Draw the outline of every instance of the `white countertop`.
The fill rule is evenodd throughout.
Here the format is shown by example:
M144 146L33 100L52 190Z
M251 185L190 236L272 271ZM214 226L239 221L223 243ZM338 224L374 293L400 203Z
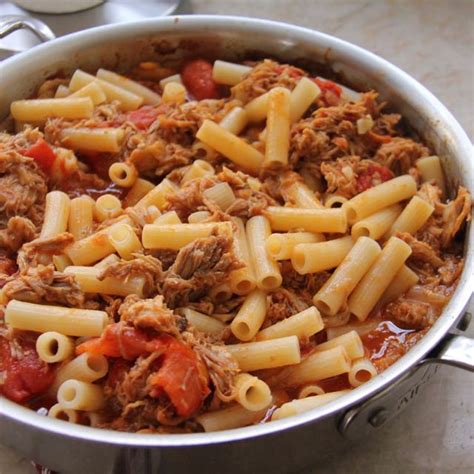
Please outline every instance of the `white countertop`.
M473 104L474 100L474 64L472 56L474 41L474 2L469 0L432 1L292 0L183 0L179 13L234 14L274 19L313 28L340 37L372 51L397 65L420 81L441 99L463 126L472 140L474 136ZM351 448L343 457L326 459L304 474L348 473L355 474L382 472L386 474L441 473L471 474L474 470L474 378L472 374L449 367L442 367L415 402L395 420ZM27 460L22 459L11 450L0 446L0 474L32 474L34 471ZM474 321L466 335L474 336Z

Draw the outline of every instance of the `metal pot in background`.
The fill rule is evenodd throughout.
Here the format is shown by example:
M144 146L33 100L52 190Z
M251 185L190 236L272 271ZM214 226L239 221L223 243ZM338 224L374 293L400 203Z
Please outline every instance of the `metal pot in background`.
M474 233L469 231L466 238L465 267L455 294L434 326L421 341L394 365L369 382L327 405L288 419L229 431L180 435L151 435L115 432L74 425L43 417L5 399L0 400L0 441L42 464L62 473L143 473L212 472L239 473L243 471L282 473L297 472L329 452L344 448L348 442L377 428L396 416L418 396L427 380L435 373L437 364L446 363L474 372L474 341L468 338L450 334L466 326L469 318L464 313L474 285ZM207 56L236 61L246 58L270 56L305 66L318 65L339 74L343 81L357 89L374 88L397 109L442 158L449 182L462 184L474 193L474 172L471 160L472 145L460 126L440 102L420 84L391 64L358 47L321 33L289 25L262 20L216 16L193 16L164 18L96 28L55 40L2 63L0 81L0 118L7 115L11 101L30 96L43 81L58 71L71 72L78 67L92 70L103 67L125 71L139 61L154 59L179 60L190 57Z

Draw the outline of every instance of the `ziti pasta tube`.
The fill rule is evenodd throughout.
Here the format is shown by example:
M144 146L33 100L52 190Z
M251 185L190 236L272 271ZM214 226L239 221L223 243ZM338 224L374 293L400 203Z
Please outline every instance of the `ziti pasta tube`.
M196 135L197 138L217 151L227 158L248 171L252 174L257 174L264 160L264 156L254 147L232 133L226 130L219 125L211 121L206 119L201 126Z
M313 301L316 307L327 316L335 316L346 302L349 295L369 269L381 251L379 244L374 240L367 237L360 237L343 260L323 286L314 296Z
M415 194L417 189L416 183L412 176L408 175L403 175L382 183L366 190L346 202L343 206L347 213L348 222L351 224L364 218L384 208L409 198Z
M349 299L348 305L351 312L360 320L365 320L404 263L412 252L410 246L403 241L395 237L391 237L372 266L359 283Z
M323 242L299 244L294 247L291 261L294 269L300 274L315 273L337 267L341 263L352 248L354 244L353 239L349 236Z
M332 233L345 233L347 229L347 221L345 212L341 209L307 209L271 206L265 210L265 214L269 220L270 224L272 230L281 231L288 231L296 229L301 229L306 231L319 233L323 232Z
M37 332L42 332L55 331L68 336L100 336L108 321L107 313L103 311L36 304L12 300L6 305L5 316L5 320L6 324L15 329L19 329Z
M277 263L271 259L267 252L265 243L271 232L269 223L266 217L262 216L254 216L248 220L246 226L250 255L255 275L258 288L268 291L275 289L281 286L282 280L280 269Z
M300 363L301 358L299 342L296 336L283 337L283 338L238 344L226 345L225 349L229 351L236 360L241 370L245 372Z
M284 404L279 408L273 412L271 419L273 421L282 419L291 416L293 416L318 407L322 405L330 402L349 392L351 390L343 390L339 391L322 394L291 401Z
M197 239L210 236L213 231L231 235L232 229L230 222L219 222L217 223L177 224L171 225L148 224L144 226L142 234L142 241L144 248L151 249L173 249L178 250Z
M42 99L22 100L16 101L11 104L11 113L14 119L23 122L40 122L53 117L58 117L68 119L79 119L92 117L93 109L94 105L92 101L89 97L83 97L71 98L66 98Z
M229 282L232 292L241 295L246 295L256 288L256 280L250 254L246 231L242 219L238 218L233 218L233 222L235 225L233 243L233 250L235 257L245 264L245 266L236 270L233 270L230 274Z
M271 90L268 105L266 140L264 166L268 168L285 167L288 163L288 158L290 134L290 93L288 89L278 87Z

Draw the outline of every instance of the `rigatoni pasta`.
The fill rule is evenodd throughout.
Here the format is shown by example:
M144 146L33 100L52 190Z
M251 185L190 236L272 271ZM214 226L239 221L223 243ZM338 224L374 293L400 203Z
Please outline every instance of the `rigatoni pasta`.
M278 367L300 363L301 357L300 348L297 336L288 336L286 337L261 341L229 345L225 347L237 361L241 371L252 371Z
M256 340L264 340L273 339L295 335L301 338L308 338L319 332L324 328L324 324L320 314L316 307L312 306L311 307L274 324L258 332L256 336Z
M233 235L233 250L234 254L244 265L243 267L232 271L229 276L229 284L232 291L236 294L241 295L245 295L251 292L256 287L256 280L254 268L250 255L250 253L246 230L242 219L238 218L234 218L233 223L235 227Z
M263 166L272 168L279 167L285 167L288 162L290 123L290 92L284 88L276 88L271 91L268 103L266 140L265 155Z
M369 269L381 251L380 247L375 240L365 237L360 237L331 276L316 294L313 299L315 306L326 315L333 316L338 313L341 308L345 303L349 295Z
M353 246L354 242L350 236L340 238L316 243L302 243L298 244L293 248L292 257L292 264L295 270L301 274L315 273L337 267L342 262Z
M417 186L415 181L410 175L403 175L382 183L367 190L359 194L344 204L343 207L346 210L349 223L353 223L382 209L411 197L416 193Z
M346 213L341 209L307 209L283 207L274 207L272 206L267 208L265 213L269 220L272 230L281 231L288 231L297 229L301 229L306 231L319 233L323 232L332 233L346 233L347 225Z
M411 253L411 248L403 241L395 237L391 237L369 270L362 279L352 294L349 300L349 310L360 320L365 320L370 312L389 285L397 273Z
M280 270L278 266L268 254L266 250L266 240L270 235L271 231L269 221L263 216L255 216L247 221L246 228L250 255L256 279L257 286L262 290L270 290L278 288L282 282L282 278Z
M51 191L46 196L46 200L45 215L40 237L44 239L46 238L53 237L65 231L67 228L70 210L70 198L64 193L60 191Z
M248 294L242 306L232 322L230 327L234 335L239 339L243 341L248 341L254 338L264 321L267 310L266 294L262 291L257 289Z
M264 160L262 153L243 140L217 124L209 120L205 120L196 135L197 138L226 157L230 160L253 174L257 174Z
M107 315L104 311L80 309L36 304L19 301L15 300L11 300L6 306L5 315L5 322L11 327L16 329L27 330L43 333L44 332L53 331L70 336L96 336L100 335L108 322Z
M417 196L414 196L400 214L390 228L387 234L389 236L393 235L397 232L406 232L414 234L424 225L434 211L434 207L424 200Z
M16 101L11 104L11 112L14 119L25 122L34 122L43 121L49 118L55 117L59 117L67 119L74 119L91 118L94 104L91 99L87 97L77 97L75 98L64 98L46 99L24 100Z

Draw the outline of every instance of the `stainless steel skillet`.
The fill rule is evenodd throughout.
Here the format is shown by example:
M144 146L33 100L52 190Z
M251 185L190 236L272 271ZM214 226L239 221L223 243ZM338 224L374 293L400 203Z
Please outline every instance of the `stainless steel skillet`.
M342 448L353 438L366 434L400 413L422 391L424 383L435 373L437 364L444 363L474 371L474 344L472 340L452 333L467 322L464 312L474 286L474 232L468 232L465 251L465 267L457 290L438 321L420 343L389 369L368 383L330 404L295 417L268 424L215 433L180 435L141 435L92 429L45 418L5 399L0 399L0 441L19 450L36 461L61 472L115 473L240 472L296 472L331 451ZM179 60L185 57L209 56L232 60L258 56L273 56L285 61L321 64L344 77L347 83L355 88L374 88L406 117L411 126L430 144L443 159L450 182L462 184L474 192L474 172L471 143L455 119L435 97L412 78L384 60L358 47L321 33L289 25L262 20L216 16L182 16L156 19L96 28L55 40L0 63L0 117L7 115L10 101L30 96L41 82L59 71L67 73L78 67L92 69L103 67L126 70L138 61L161 58Z

